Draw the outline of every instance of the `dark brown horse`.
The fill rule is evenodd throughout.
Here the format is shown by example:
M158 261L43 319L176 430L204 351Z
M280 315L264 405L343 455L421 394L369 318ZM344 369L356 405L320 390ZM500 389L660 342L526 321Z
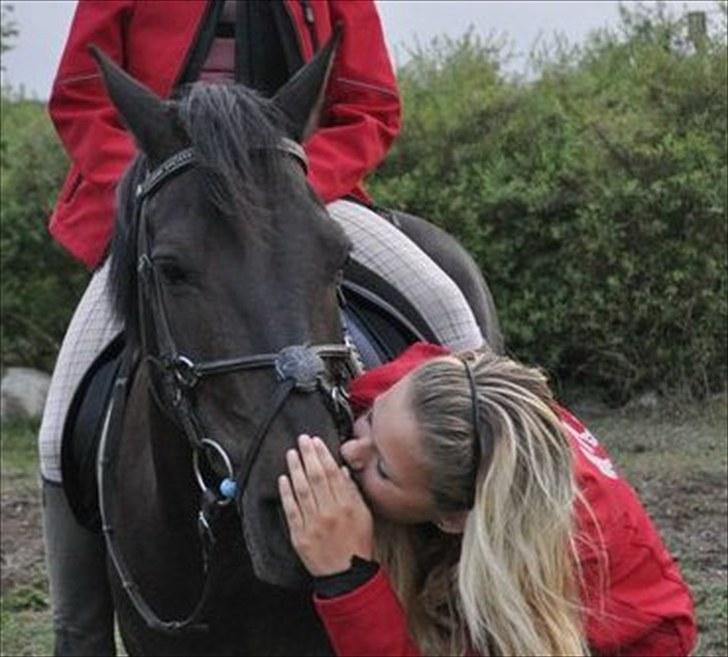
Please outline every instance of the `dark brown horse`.
M112 294L125 326L125 358L100 450L100 493L117 613L124 643L130 654L328 654L331 649L311 604L309 582L289 543L276 490L276 477L285 470L284 454L301 431L321 434L335 455L348 427L347 405L340 392L351 371L347 347L343 345L337 293L350 244L307 185L300 144L315 127L320 101L336 45L336 37L270 101L240 86L196 85L176 100L162 101L97 52L109 95L138 143L140 153L120 185L117 225L112 247ZM474 264L451 239L418 219L403 217L403 227L465 288L486 337L499 340L492 301Z

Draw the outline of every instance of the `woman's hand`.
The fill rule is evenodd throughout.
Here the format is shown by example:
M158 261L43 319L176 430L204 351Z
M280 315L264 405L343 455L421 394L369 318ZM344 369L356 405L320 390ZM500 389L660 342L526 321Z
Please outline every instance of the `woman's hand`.
M373 522L371 513L362 498L347 469L337 465L323 441L317 437L311 438L304 434L298 440L300 452L289 450L286 456L290 475L281 475L278 481L280 495L290 534L292 544L308 571L314 576L330 575L348 570L354 555L371 560L373 549Z

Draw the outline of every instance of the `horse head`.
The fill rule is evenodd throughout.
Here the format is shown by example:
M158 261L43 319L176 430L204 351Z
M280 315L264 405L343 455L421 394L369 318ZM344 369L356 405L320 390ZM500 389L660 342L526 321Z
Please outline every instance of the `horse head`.
M149 392L158 408L171 417L191 446L199 481L225 503L216 486L228 478L226 495L235 500L255 574L264 582L292 587L303 582L304 571L290 546L277 492L276 478L286 470L285 453L300 432L316 433L326 441L336 458L343 431L339 390L348 375L336 290L351 246L340 228L332 221L305 179L303 143L316 127L338 41L338 34L270 100L240 86L195 84L172 99L162 100L95 49L109 96L141 151L119 186L117 223L111 251L112 283L116 310L124 320L128 348L137 352L149 374Z

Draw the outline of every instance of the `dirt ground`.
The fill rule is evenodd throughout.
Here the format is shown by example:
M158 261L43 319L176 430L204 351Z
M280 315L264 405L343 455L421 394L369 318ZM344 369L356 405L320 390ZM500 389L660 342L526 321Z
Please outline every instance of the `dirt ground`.
M693 566L706 573L714 572L717 577L726 578L726 560L728 525L725 502L726 498L726 481L717 473L697 473L696 478L687 480L647 480L640 485L641 497L646 506L650 509L652 518L669 539L673 553L682 560L689 559ZM662 501L671 498L679 501L665 508ZM722 504L715 503L722 500Z
M663 416L659 412L630 414L610 413L585 418L593 432L607 447L615 461L636 489L674 555L679 560L685 576L692 588L698 613L701 639L696 655L728 655L728 491L726 480L728 464L726 440L726 401L722 396L710 404L676 418ZM3 630L2 655L35 654L44 649L24 645L23 624L44 628L50 643L50 613L47 597L41 523L40 499L32 456L34 448L22 447L28 458L16 459L17 447L4 439L3 456L12 455L12 459L3 458L0 560L2 567L0 585L3 607Z

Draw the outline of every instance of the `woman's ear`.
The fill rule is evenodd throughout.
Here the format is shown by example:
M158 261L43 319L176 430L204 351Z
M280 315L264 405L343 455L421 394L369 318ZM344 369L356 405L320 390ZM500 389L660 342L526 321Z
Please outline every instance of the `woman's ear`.
M442 532L452 534L463 534L469 511L458 511L456 512L448 512L441 514L439 519L436 523L436 525Z

